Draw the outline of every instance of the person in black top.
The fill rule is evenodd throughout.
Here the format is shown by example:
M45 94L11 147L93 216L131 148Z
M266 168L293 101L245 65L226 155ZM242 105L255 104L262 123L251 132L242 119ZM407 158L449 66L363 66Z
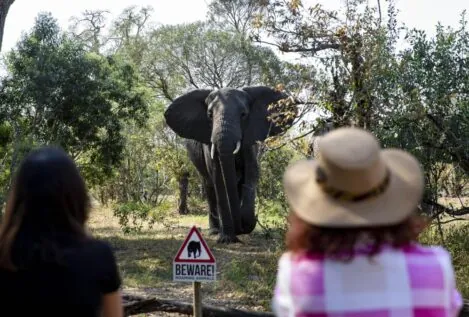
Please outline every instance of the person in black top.
M90 202L85 184L73 160L62 149L51 147L44 147L31 152L29 156L22 162L12 188L0 228L0 317L29 316L42 316L119 317L123 316L122 300L120 292L121 280L113 252L108 244L93 238L87 232L85 226L89 214Z

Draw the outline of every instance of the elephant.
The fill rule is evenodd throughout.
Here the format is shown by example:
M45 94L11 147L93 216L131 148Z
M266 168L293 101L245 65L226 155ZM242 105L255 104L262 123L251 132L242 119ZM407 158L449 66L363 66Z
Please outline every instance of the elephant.
M201 254L201 246L200 241L190 241L188 245L187 252L188 250L188 257L190 258L192 253L194 256L194 258L197 258L197 251L198 253L199 258Z
M209 234L218 236L217 243L233 243L240 242L237 235L251 233L255 228L257 221L255 213L255 202L256 188L259 176L259 169L257 157L259 148L257 143L263 141L269 136L277 135L292 125L295 115L289 117L284 113L276 113L268 106L288 97L285 93L266 86L250 86L242 88L196 89L188 92L173 100L164 113L166 124L179 136L185 139L185 145L190 160L202 177L209 208ZM279 121L272 120L274 114Z

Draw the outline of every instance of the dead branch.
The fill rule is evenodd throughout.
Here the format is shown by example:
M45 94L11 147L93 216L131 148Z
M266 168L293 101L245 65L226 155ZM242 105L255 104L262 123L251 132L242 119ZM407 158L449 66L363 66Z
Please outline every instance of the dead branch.
M170 300L159 299L155 298L146 298L138 296L128 295L123 295L125 316L130 316L147 313L158 311L161 312L172 313L176 313L190 316L193 315L193 308L192 304ZM204 317L274 317L274 314L270 313L257 312L253 312L242 310L221 307L217 307L209 305L203 305L202 312Z
M469 214L469 207L464 207L455 210L451 208L449 208L438 203L427 199L426 198L423 202L428 205L432 206L436 209L436 213L431 213L432 219L435 219L440 215L444 213L454 217L459 216L463 216Z

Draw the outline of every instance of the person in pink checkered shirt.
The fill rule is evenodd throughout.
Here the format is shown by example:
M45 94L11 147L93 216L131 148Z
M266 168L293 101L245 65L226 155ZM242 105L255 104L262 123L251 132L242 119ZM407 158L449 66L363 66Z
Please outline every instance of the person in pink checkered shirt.
M280 257L274 296L272 302L274 313L280 317L453 317L458 315L462 307L462 298L456 287L452 260L448 252L441 246L424 246L418 243L417 236L425 226L424 219L417 214L417 208L422 198L424 189L424 178L419 162L407 152L397 149L382 149L377 139L368 131L351 126L334 130L323 137L319 145L319 157L314 160L302 160L289 165L284 175L285 193L291 209L289 219L290 225L286 237L287 251Z

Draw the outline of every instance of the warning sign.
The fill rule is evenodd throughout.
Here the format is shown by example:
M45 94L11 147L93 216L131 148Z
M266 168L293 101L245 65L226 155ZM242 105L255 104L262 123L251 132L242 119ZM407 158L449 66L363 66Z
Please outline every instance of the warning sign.
M173 261L173 281L201 282L214 281L216 280L216 262L214 257L200 233L195 226L193 226L179 250Z

